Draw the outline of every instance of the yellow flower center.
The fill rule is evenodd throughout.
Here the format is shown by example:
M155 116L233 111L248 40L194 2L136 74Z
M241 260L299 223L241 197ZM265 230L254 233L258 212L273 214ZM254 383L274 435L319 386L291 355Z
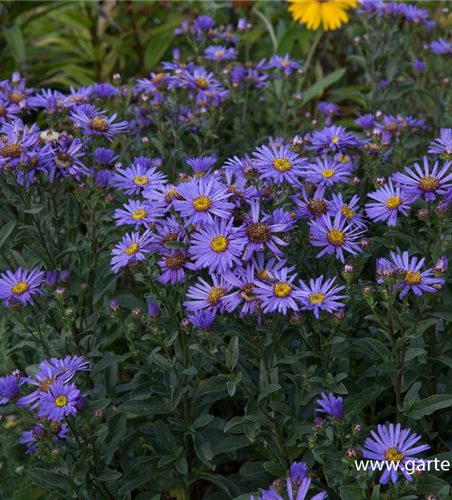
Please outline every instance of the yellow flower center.
M93 131L104 133L102 132L107 132L109 128L109 124L108 121L104 118L100 116L94 118L89 121L89 126Z
M16 295L21 295L28 291L29 287L27 283L25 282L19 282L11 288L11 292Z
M281 172L289 171L292 167L291 163L285 158L278 158L273 160L273 167L277 170Z
M226 296L226 290L221 286L220 286L216 288L212 287L207 299L210 305L214 306L218 305L221 299L225 294Z
M203 195L202 195L198 197L193 201L193 206L197 212L198 211L204 212L206 211L212 206L212 202L211 199Z
M148 183L148 178L145 176L136 176L133 182L137 185L147 185Z
M331 142L334 144L335 144L341 139L337 136L336 136L332 138Z
M281 66L285 67L289 65L290 63L290 61L283 61L279 64L281 64Z
M395 197L391 197L386 200L386 207L391 210L396 210L402 203L402 201L400 197L396 196Z
M331 178L335 173L335 170L331 169L327 169L322 172L323 177L327 178Z
M345 155L340 155L337 159L339 162L346 163L350 162L350 157Z
M425 176L419 181L418 186L422 191L427 192L433 192L437 190L440 186L440 183L438 179L434 176Z
M316 293L311 294L309 299L311 303L315 304L319 303L323 303L325 298L324 294L320 292Z
M136 254L139 250L139 246L137 243L133 242L124 252L125 254L130 256Z
M219 50L221 51L217 51L214 53L215 57L220 57L224 55L225 53L225 51L223 50Z
M262 281L270 279L269 278L268 272L265 269L261 269L257 274L257 278Z
M20 157L23 151L23 147L21 143L19 142L14 142L12 143L4 143L1 148L0 151L3 157L8 157L12 159L15 159Z
M228 248L229 244L229 243L226 237L225 237L221 235L214 237L210 245L212 249L213 250L218 253L222 253L223 252Z
M285 283L277 283L273 288L274 293L277 297L282 298L289 296L292 290L292 285Z
M41 381L38 387L39 392L43 392L47 393L48 392L50 387L56 380L55 378L46 378L42 381Z
M404 454L402 453L394 447L391 447L386 450L385 457L389 461L398 463L404 458Z
M346 239L346 238L345 234L341 231L336 229L332 229L334 230L329 231L327 235L328 242L335 246L340 246L344 244Z
M202 77L198 77L194 79L194 82L197 87L202 90L206 90L209 86L209 82L204 78Z
M414 273L412 271L408 271L408 272L405 277L404 281L406 285L418 285L421 281L421 276L420 272Z
M346 217L349 221L350 220L354 217L355 213L355 212L348 207L348 205L344 205L341 210L342 215Z
M66 406L67 404L67 400L66 396L60 395L55 400L55 402L56 406L61 407Z
M138 220L143 218L147 216L147 212L143 209L138 209L133 212L132 217L133 219Z

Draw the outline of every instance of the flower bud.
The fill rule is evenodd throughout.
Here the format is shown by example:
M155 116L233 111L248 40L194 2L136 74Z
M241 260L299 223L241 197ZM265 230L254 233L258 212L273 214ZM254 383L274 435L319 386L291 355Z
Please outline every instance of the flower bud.
M56 296L62 298L66 296L67 290L66 288L62 287L58 287L55 291Z
M345 318L345 308L342 307L338 309L333 313L333 320L340 322L344 320Z
M364 250L368 249L371 247L372 243L370 239L366 237L362 237L359 242L359 246Z
M112 300L109 307L110 311L112 314L116 314L120 312L121 310L122 309L120 304L116 300Z
M364 427L362 424L358 423L354 423L351 427L352 433L355 435L360 435L364 431Z
M327 423L322 417L316 416L313 421L312 426L314 430L319 432L325 429L327 425Z
M422 208L417 211L417 217L421 220L425 220L429 218L430 213L428 209Z
M69 270L66 269L61 272L59 276L59 283L64 284L66 285L70 283L70 275Z
M95 412L93 413L94 417L103 423L104 421L105 423L105 415L103 410L99 408L93 411Z
M82 283L80 286L81 291L86 292L89 288L89 284L87 283Z
M132 315L136 317L141 317L142 315L142 309L138 307L132 310Z
M110 193L111 194L107 194L107 196L105 198L105 202L108 204L114 204L116 202L116 198L114 194Z
M52 456L59 456L61 453L61 449L58 447L54 447L51 451Z
M152 319L158 319L161 315L161 311L157 302L150 301L148 304L148 317Z
M371 295L373 291L372 286L367 285L362 288L362 292L364 296L369 296Z
M359 454L357 449L353 447L352 447L345 449L345 457L349 459L353 459L358 457Z
M299 135L297 134L292 140L290 144L290 146L293 152L298 153L302 151L303 149L303 138Z
M292 311L291 315L290 316L290 320L289 320L291 324L299 324L303 323L303 314L299 311Z
M448 260L447 258L444 254L443 256L439 258L435 264L434 269L434 273L437 275L443 275L447 274L448 268Z
M355 185L359 185L361 181L362 180L358 177L356 176L352 178L351 182Z
M186 330L190 328L192 325L192 324L188 318L183 318L180 323L180 327L182 330Z
M380 187L385 185L386 181L387 180L383 177L379 177L375 179L375 182L376 186Z

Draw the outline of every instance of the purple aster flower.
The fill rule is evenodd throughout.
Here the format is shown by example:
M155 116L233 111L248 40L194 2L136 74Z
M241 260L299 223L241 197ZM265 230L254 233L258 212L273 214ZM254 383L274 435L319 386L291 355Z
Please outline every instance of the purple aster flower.
M31 149L35 147L39 138L34 126L30 128L24 125L20 119L16 119L11 123L5 123L1 129L1 133L5 135L0 144L0 169L7 165L13 169L18 164L23 153L26 152L30 153Z
M55 420L60 421L65 417L71 414L75 415L77 413L76 406L78 400L80 396L80 392L74 383L70 383L65 386L65 381L60 379L50 386L49 391L41 394L39 400L40 408L38 412L38 417L45 417L50 420Z
M8 120L13 120L16 116L14 115L20 114L22 110L20 106L14 103L12 103L4 97L0 95L0 123L4 123Z
M161 222L156 222L155 231L152 235L152 243L150 246L150 252L152 253L159 252L166 253L169 249L164 245L170 242L186 242L188 241L186 233L174 216L170 216Z
M430 145L428 153L437 154L444 160L452 160L452 129L446 128L442 128L440 131L440 137L435 139Z
M188 318L193 325L199 328L201 332L206 333L210 333L214 331L214 326L215 314L209 311L200 310L202 311L198 311L193 315L189 315Z
M114 123L117 115L116 113L110 117L105 116L105 112L99 110L93 107L87 111L81 106L72 111L69 116L70 120L79 125L84 133L89 136L101 136L105 137L111 141L114 135L119 134L128 130L128 123L125 121Z
M290 76L294 71L302 68L298 61L291 60L289 54L287 54L283 57L276 55L272 56L267 66L267 69L278 69L284 71L285 76Z
M198 311L202 309L206 309L214 313L218 310L223 311L225 306L224 301L224 296L228 293L231 288L231 285L225 281L224 277L211 274L213 285L208 284L204 279L199 277L197 283L189 288L186 297L194 300L185 301L184 304L188 311Z
M390 181L375 192L367 195L377 201L366 204L366 210L367 216L375 222L382 221L387 221L388 226L395 226L397 222L397 216L400 213L406 216L408 215L407 211L410 207L409 202L409 197L402 191L400 187L394 187L391 179L388 180Z
M192 224L205 224L214 222L214 216L221 218L229 218L232 209L234 205L227 201L229 194L227 187L219 183L213 178L206 179L204 178L199 179L195 178L192 181L181 184L177 187L177 192L182 199L173 199L173 206L181 215L187 219L185 228Z
M112 172L108 170L101 170L96 173L96 175L94 181L94 185L96 189L102 190L107 188L112 182Z
M330 209L329 204L324 197L325 189L323 185L318 186L312 195L309 195L305 185L302 185L300 191L302 199L294 197L293 199L297 207L295 212L298 217L311 219L319 217L328 213Z
M439 38L438 40L431 43L430 48L433 53L438 54L452 54L452 43L448 42L446 42L443 38Z
M351 167L345 163L339 163L326 157L321 158L316 158L316 163L311 163L307 165L303 174L307 181L324 186L332 186L340 182L346 182L349 180L351 173Z
M402 280L397 287L403 290L400 294L400 300L411 290L416 296L422 296L423 292L434 293L438 290L434 289L434 285L444 284L444 279L434 277L432 268L422 271L421 270L426 258L423 258L418 261L418 257L412 257L410 261L408 251L404 251L402 255L398 255L391 251L391 258L398 271L398 274L403 273L404 275Z
M413 479L406 469L407 462L410 462L410 468L424 462L424 461L413 456L430 449L430 445L424 445L413 447L423 436L411 434L411 429L402 429L400 423L395 426L392 423L388 426L378 425L378 433L371 431L373 439L367 437L362 451L364 458L375 460L375 464L370 465L369 469L374 470L380 465L386 465L386 469L379 481L382 484L386 484L390 479L395 484L398 479L398 471L400 470L405 478L412 483Z
M391 279L395 277L397 269L395 265L386 258L376 258L376 271L377 283L381 284L384 283L385 279Z
M30 431L24 431L20 440L20 443L27 444L28 448L26 454L36 451L39 442L49 437L49 432L55 442L61 439L70 439L68 425L55 421L51 421L49 430L41 423L36 424Z
M323 275L316 279L310 279L309 286L302 280L300 280L300 285L299 302L300 300L302 310L312 310L317 320L320 316L320 310L325 310L331 314L337 310L342 308L343 304L339 300L347 298L347 295L338 295L338 293L346 287L343 286L334 285L336 278L324 280L324 276Z
M113 219L117 219L116 226L127 225L134 225L137 230L141 226L147 227L163 215L162 209L158 205L154 207L149 203L139 201L129 200L129 203L123 205L124 209L117 209L113 215Z
M120 170L114 174L113 179L117 188L125 191L125 194L141 194L143 190L151 189L166 183L167 181L166 175L161 172L158 172L155 166L151 166L150 160L144 161L136 157L134 163L128 168Z
M244 88L247 86L244 82L245 77L247 73L247 70L242 66L236 66L232 68L230 75L230 81L233 87L238 88Z
M261 217L259 201L254 199L250 204L251 208L251 220L246 223L244 230L248 241L246 245L243 260L247 262L254 252L263 252L267 246L273 254L278 257L282 257L282 251L275 245L287 246L288 244L274 234L276 233L285 232L291 227L287 224L272 224L271 219L267 214Z
M44 287L52 289L56 288L58 281L59 276L59 272L57 271L48 271L46 274Z
M367 114L362 116L355 120L355 123L360 126L364 129L372 129L374 126L375 122L375 118L373 114Z
M209 268L209 273L217 272L220 273L232 268L234 264L241 267L242 263L240 258L247 240L244 236L242 231L233 227L234 220L231 218L228 222L224 219L220 220L216 220L211 224L207 224L192 235L192 242L189 251L197 269L205 268Z
M202 176L209 172L212 166L216 163L217 159L217 155L211 155L203 157L195 158L197 157L187 158L186 162L193 170L195 173L195 175Z
M82 150L83 146L83 142L78 139L71 138L66 134L61 134L60 138L52 149L52 151L46 165L49 177L49 182L53 183L55 179L60 176L67 177L72 175L78 180L80 180L81 175L89 175L90 172L80 159L86 155Z
M8 305L9 301L13 299L21 302L23 306L29 303L34 306L34 302L32 296L36 294L43 294L42 287L45 277L45 272L35 269L30 272L19 268L14 274L10 271L1 274L0 283L0 299L5 299L3 303L6 307Z
M204 58L208 60L217 61L215 62L222 61L233 60L237 58L237 51L233 48L228 48L224 46L218 46L209 46L205 49Z
M277 311L286 315L288 310L298 311L299 307L297 301L300 297L300 291L293 283L298 273L288 276L289 268L284 268L279 271L273 271L274 280L271 284L259 280L255 280L255 293L262 302L261 306L265 314L271 312Z
M266 263L264 252L260 252L254 255L252 261L257 271L255 274L256 279L258 279L263 282L270 283L276 279L276 273L285 267L286 267L287 259L278 260L272 256ZM295 270L296 266L292 266L287 268L287 272L289 273Z
M218 89L222 88L219 82L214 76L212 72L208 72L203 68L202 67L195 69L192 73L186 70L181 73L182 82L187 85L191 90L198 91L198 95L201 92L211 92Z
M258 297L255 292L255 267L253 263L249 263L246 268L240 267L236 268L233 272L229 272L225 274L225 278L236 290L224 297L225 308L228 312L232 312L241 306L239 317L245 317L248 313L252 315L256 313L256 307L259 302Z
M293 484L290 477L285 480L285 492L281 491L281 489L275 490L274 486L272 486L267 490L262 490L262 496L257 498L257 500L305 500L307 494L310 488L312 479L309 477L304 478L299 485L295 483ZM327 496L327 492L320 492L312 497L311 500L324 500ZM251 495L250 500L254 500L254 496Z
M347 220L351 225L362 228L366 228L367 224L366 224L364 216L361 214L357 213L359 209L359 204L360 198L356 195L353 196L349 203L345 203L342 197L342 193L337 194L333 194L331 203L330 201L329 209L332 215L336 216L339 211L342 214L343 218Z
M349 148L353 148L358 145L358 141L353 134L346 132L345 128L341 126L329 126L320 131L314 131L312 136L310 139L311 145L305 145L306 149L315 150L320 153L324 153L342 151Z
M112 97L116 97L118 96L118 92L117 88L113 85L108 83L104 83L98 84L99 83L94 83L94 87L93 92L98 99L108 99Z
M29 384L38 387L33 393L22 397L17 401L17 407L21 408L33 403L29 410L31 411L35 409L39 404L39 399L41 395L49 391L50 386L54 384L57 380L57 377L53 375L53 369L50 371L49 366L45 366L43 371L37 373L34 378L28 377L24 377L23 380Z
M339 110L339 106L337 104L324 102L320 102L317 107L320 113L325 116L332 116L338 114Z
M79 371L89 371L89 362L82 357L77 355L68 355L60 359L56 358L52 358L49 360L45 360L40 363L39 367L41 371L47 373L51 377L60 378L66 382L72 378Z
M310 230L312 239L311 244L318 247L326 247L316 256L319 258L326 254L330 255L335 253L337 258L344 262L344 250L354 255L363 251L356 242L356 239L362 235L363 231L355 227L344 218L341 213L337 213L333 219L329 216L325 215L318 219L309 222Z
M104 169L111 163L120 157L114 153L116 152L110 149L100 147L95 150L93 154L93 158L96 164L99 168Z
M19 395L20 390L20 386L25 382L22 378L14 375L8 375L0 378L0 405L8 404L10 402L15 400Z
M149 230L146 230L141 236L138 231L131 234L127 234L123 237L122 241L118 243L112 251L113 257L111 261L112 269L115 273L121 268L131 264L135 264L145 259L145 254L150 252L149 246L151 239L151 234Z
M228 190L230 194L229 201L233 202L237 207L241 207L246 203L250 203L251 201L259 196L259 193L255 186L247 186L247 179L242 175L240 171L235 170L226 169L225 174Z
M322 407L315 410L317 412L326 413L330 416L332 420L339 421L344 418L343 399L344 398L340 397L336 398L331 392L328 396L324 393L322 393L322 398L315 401Z
M215 25L215 20L208 16L204 15L200 15L194 22L193 24L195 29L198 34L198 35L202 35L202 32L207 32L211 30Z
M28 105L33 108L45 108L48 115L55 115L65 109L69 108L70 104L66 96L60 92L55 90L47 89L42 89L40 94L30 97L28 101Z
M446 162L439 172L438 162L435 163L431 172L427 156L424 156L423 162L424 164L424 172L417 162L414 165L415 172L408 167L404 168L408 175L398 172L394 174L393 178L398 186L402 188L407 196L414 202L419 198L423 196L427 202L434 201L438 195L446 193L447 189L452 186L452 173L449 173L449 169L452 164L451 161Z
M421 74L424 73L425 69L425 62L421 59L416 59L413 64L416 72Z
M76 89L72 86L70 86L70 92L68 96L67 95L67 100L68 106L72 108L77 106L83 103L88 103L91 95L93 91L93 86L84 87L80 87Z
M163 274L158 277L156 281L163 284L170 282L174 284L178 282L183 282L185 279L185 268L190 269L195 269L194 265L187 262L188 258L187 252L182 250L170 250L166 249L166 252L158 264L162 268Z
M255 166L260 174L260 179L271 180L277 185L287 182L292 185L299 185L299 179L303 174L303 169L307 164L307 160L301 158L296 154L292 152L290 146L282 145L278 148L276 144L271 144L270 148L264 145L258 148L253 155L255 158Z
M293 484L299 486L300 486L302 481L307 477L308 471L308 467L306 463L304 462L293 462L293 463L290 468L290 478Z

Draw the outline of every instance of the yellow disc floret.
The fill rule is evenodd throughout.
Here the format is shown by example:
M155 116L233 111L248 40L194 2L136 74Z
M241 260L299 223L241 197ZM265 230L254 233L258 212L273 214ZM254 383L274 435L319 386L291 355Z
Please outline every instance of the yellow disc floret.
M332 229L334 230L329 231L327 235L327 240L328 238L329 243L335 246L342 246L345 242L346 238L345 234L341 231L337 229Z
M391 210L395 210L399 208L402 203L402 201L400 197L396 196L395 197L391 197L386 200L386 207Z
M139 220L147 216L147 212L143 209L136 209L132 214L132 218L136 220Z
M27 283L25 282L19 282L11 288L11 292L16 295L21 295L28 291L29 287Z
M67 397L62 395L61 395L55 399L55 403L57 407L63 407L67 405Z
M324 302L325 298L324 294L320 292L318 292L310 295L309 299L311 303L315 304L322 303Z
M221 235L214 237L212 241L211 242L211 247L215 252L220 253L225 252L229 245L227 238Z
M420 284L421 280L421 276L420 272L414 273L412 271L408 271L408 272L405 277L404 281L406 285L416 285Z
M290 295L290 294L292 290L292 285L285 283L280 282L279 284L274 285L273 290L275 295L280 298L284 298Z
M212 200L209 198L203 195L202 195L198 197L193 201L193 206L197 212L204 212L208 210L212 205Z
M392 462L398 463L404 458L404 454L398 450L394 447L391 447L386 450L385 457L388 460Z
M286 159L288 158L275 158L273 162L273 167L277 170L281 172L285 172L291 169L292 167L290 161Z
M139 250L139 246L137 243L133 242L124 252L125 254L130 256L136 254Z

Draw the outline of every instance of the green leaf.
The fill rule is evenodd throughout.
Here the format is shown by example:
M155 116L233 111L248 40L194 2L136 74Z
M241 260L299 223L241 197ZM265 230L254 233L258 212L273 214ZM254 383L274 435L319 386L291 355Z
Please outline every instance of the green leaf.
M280 478L285 477L286 473L285 469L278 463L272 462L267 462L263 464L263 468L268 472L274 476Z
M57 487L59 487L65 490L68 484L65 477L62 473L57 473L45 469L37 468L28 471L28 476L33 483L40 487L53 490Z
M0 231L0 248L2 247L5 242L12 232L15 226L15 221L9 221L8 223L4 225Z
M304 105L312 99L318 96L329 86L340 80L346 72L346 68L342 68L335 71L313 85L304 92L303 97L302 106Z
M423 400L415 402L410 411L405 415L414 419L419 419L425 416L431 415L433 413L438 410L451 407L452 405L452 395L433 395Z
M3 28L3 34L8 44L12 54L17 64L23 63L25 59L25 47L23 37L20 29L18 25L14 25L8 28L6 27Z
M359 487L355 486L343 486L339 488L340 492L340 496L342 500L360 500L365 498L365 493L363 489Z
M164 244L165 247L169 249L179 249L188 250L189 247L189 243L188 242L176 241L169 241Z
M104 481L111 481L119 479L123 475L121 472L109 469L104 469L104 470L98 477L99 480Z

